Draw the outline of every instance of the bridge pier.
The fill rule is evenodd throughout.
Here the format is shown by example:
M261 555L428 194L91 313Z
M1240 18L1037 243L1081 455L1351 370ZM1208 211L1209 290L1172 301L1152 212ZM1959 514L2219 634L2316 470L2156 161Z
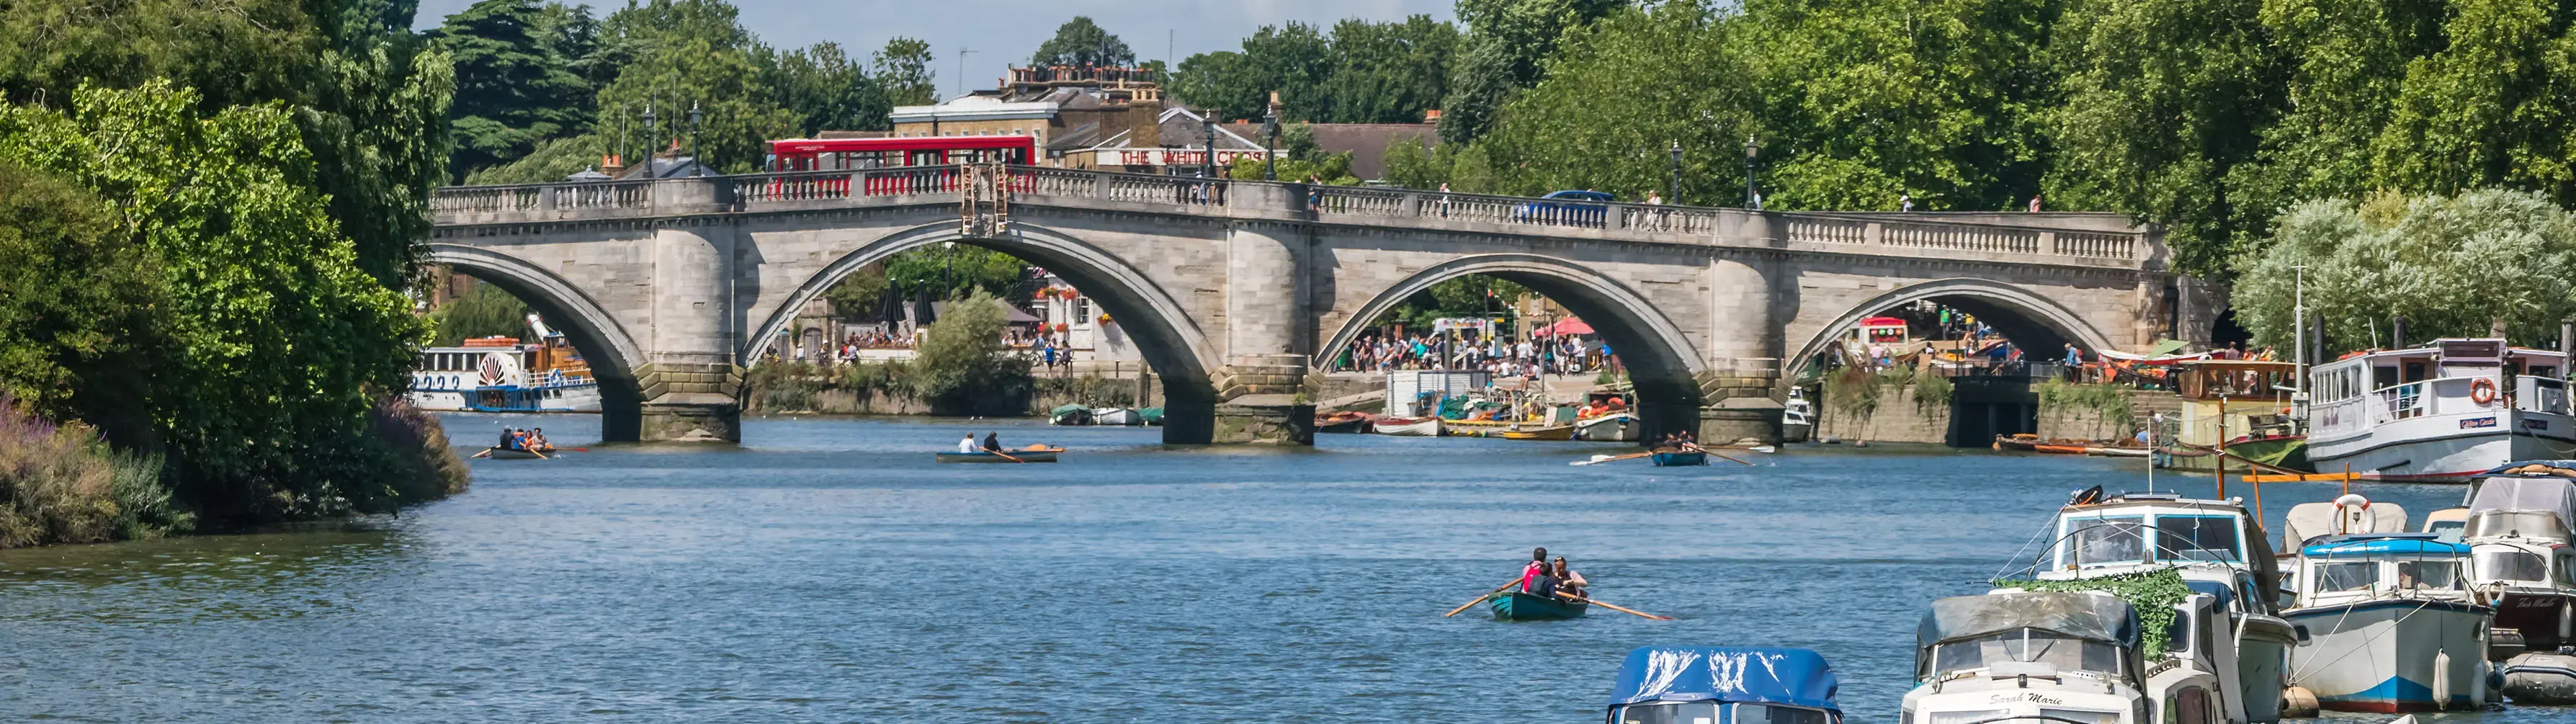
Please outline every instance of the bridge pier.
M1753 254L1715 256L1709 260L1708 272L1711 285L1712 330L1707 370L1697 378L1702 406L1698 411L1695 434L1705 444L1749 443L1774 445L1780 440L1783 405L1772 397L1780 376L1778 326L1775 321L1779 295L1775 293L1777 259Z

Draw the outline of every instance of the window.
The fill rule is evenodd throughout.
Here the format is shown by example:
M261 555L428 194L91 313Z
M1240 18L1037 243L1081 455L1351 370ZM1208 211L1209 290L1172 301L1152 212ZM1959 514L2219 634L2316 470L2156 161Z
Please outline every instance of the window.
M2074 563L2078 565L2142 561L2144 517L2138 516L2078 519L2070 521L2075 528L2071 536Z
M2241 560L2235 517L2229 516L2184 516L2160 515L2155 519L2158 532L2157 557L2161 560L2209 561L2233 562Z
M2379 568L2377 561L2352 561L2348 562L2328 562L2316 564L2314 568L2316 580L2312 590L2319 593L2366 590L2378 582Z
M1785 706L1740 703L1733 706L1732 724L1830 724L1830 718L1826 711Z
M2047 708L2041 708L2040 715L2093 724L2118 724L2122 715L2117 712ZM2209 724L2208 718L2192 719L2187 716L2179 721L2194 724ZM2064 724L2051 720L2038 720L2047 724ZM2202 711L2207 712L2205 692L2203 698ZM2200 691L2194 688L2193 692Z
M2460 590L2464 588L2457 561L2444 560L2416 560L2397 562L2397 586L2402 589L2415 588L2445 590ZM2538 557L2532 556L2536 562Z
M2010 715L2010 710L1972 710L1966 711L1932 712L1925 720L1926 724L1969 724L1976 722L1996 719Z
M1709 702L1639 704L1622 707L1613 712L1609 720L1615 724L1715 724L1718 704Z
M2547 581L2547 562L2538 554L2508 549L2478 551L2474 557L2475 566L2482 578L2488 580L2536 581Z
M1997 662L2047 662L2063 670L2077 670L2116 675L2120 673L2120 650L2111 644L2027 629L2017 630L1939 645L1935 648L1932 676L1950 672L1988 668Z

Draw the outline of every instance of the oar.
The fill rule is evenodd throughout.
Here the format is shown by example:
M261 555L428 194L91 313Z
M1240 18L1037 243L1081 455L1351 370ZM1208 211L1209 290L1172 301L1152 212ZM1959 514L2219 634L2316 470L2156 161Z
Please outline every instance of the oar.
M490 455L494 448L488 448L469 457L473 458L484 458Z
M526 451L540 459L552 459L541 451L531 449Z
M1520 582L1516 580L1504 584L1445 614L1444 617L1451 617L1458 613L1485 601L1493 597L1493 595Z
M1570 462L1569 465L1580 466L1652 456L1651 452L1613 456L1607 455L1597 455L1588 460Z
M1596 605L1613 610L1628 613L1655 620L1676 620L1671 617L1645 613L1583 597L1577 596L1572 598L1592 605Z
M1705 453L1747 466L1754 466L1750 462L1694 445L1691 448Z
M1010 455L999 450L995 449L986 451L998 455L1014 463L1025 463L1025 461Z

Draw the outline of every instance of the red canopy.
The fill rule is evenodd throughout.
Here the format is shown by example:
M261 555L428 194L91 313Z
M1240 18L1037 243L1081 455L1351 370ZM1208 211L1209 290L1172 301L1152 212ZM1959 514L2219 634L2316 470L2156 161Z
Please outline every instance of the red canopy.
M1859 326L1870 327L1903 326L1907 324L1904 319L1884 316L1875 316L1866 318L1860 322Z
M1537 334L1541 336L1576 335L1582 335L1595 334L1594 329L1578 318L1568 317L1540 330Z

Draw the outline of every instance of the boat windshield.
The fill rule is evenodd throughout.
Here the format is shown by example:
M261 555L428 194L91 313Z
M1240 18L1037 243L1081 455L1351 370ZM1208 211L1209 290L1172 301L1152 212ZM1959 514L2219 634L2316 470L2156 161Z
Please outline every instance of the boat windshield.
M2232 516L2158 515L2155 523L2158 534L2158 558L2168 560L2237 562L2242 560L2236 518Z
M1788 706L1752 703L1739 703L1732 705L1732 724L1834 724L1836 718L1822 710Z
M2379 566L2376 561L2347 561L2321 563L2315 566L2315 580L2312 590L2321 593L2362 590L2368 590L2378 582Z
M2556 514L2543 511L2508 511L2495 510L2477 512L2465 524L2465 535L2470 538L2515 536L2530 537L2545 537L2563 540L2568 538L2566 526L2560 522Z
M2465 586L2458 561L2442 560L2416 560L2397 562L2397 587L2401 589L2414 589L2463 590Z
M2548 581L2546 560L2540 555L2525 551L2506 549L2490 549L2474 552L2475 569L2484 580L2497 581Z
M1628 705L1614 708L1608 720L1612 724L1716 724L1719 702L1696 702L1664 703L1648 703Z
M2073 564L2088 565L2142 561L2144 538L2143 534L2144 520L2143 516L2118 516L2112 517L2076 518L2067 522L2074 529L2067 537L2072 548Z
M2078 670L2117 676L2122 674L2120 648L2108 642L2087 640L2034 629L2024 628L1975 638L1938 644L1934 657L1934 675L1988 668L1995 664L2009 662L2046 662L2062 670Z

